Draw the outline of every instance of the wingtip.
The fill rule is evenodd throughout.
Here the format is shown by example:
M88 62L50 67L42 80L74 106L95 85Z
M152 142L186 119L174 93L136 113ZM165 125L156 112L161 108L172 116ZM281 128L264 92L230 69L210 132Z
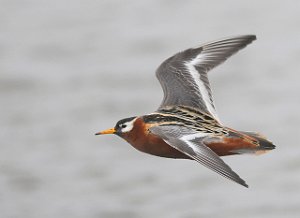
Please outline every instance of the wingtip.
M244 182L244 183L240 185L244 186L245 188L249 188L249 185Z
M254 34L249 34L249 37L253 39L257 39L256 35Z
M239 180L235 180L235 182L236 182L242 186L246 187L244 188L249 188L249 186L243 179L239 178Z
M257 38L257 36L253 34L246 34L248 35L244 35L236 36L237 39L238 38L239 38L246 41L247 43L246 44L252 43L251 42L256 40ZM236 38L235 37L231 37L234 38Z
M249 35L250 42L251 41L253 41L257 39L256 35Z
M242 38L243 37L251 39L256 39L257 38L255 34L246 34L242 35L238 35ZM232 38L234 38L233 36ZM238 36L237 35L237 37L238 37Z
M249 43L257 39L257 36L253 34L245 34L243 35L236 35L238 36L227 37L227 39L238 39L247 41Z

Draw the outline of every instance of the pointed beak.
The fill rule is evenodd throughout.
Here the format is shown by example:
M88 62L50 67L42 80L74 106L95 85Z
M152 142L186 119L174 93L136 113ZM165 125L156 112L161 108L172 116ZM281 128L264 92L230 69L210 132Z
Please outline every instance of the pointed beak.
M97 133L94 135L101 135L108 134L112 134L116 133L116 132L115 128L111 128Z

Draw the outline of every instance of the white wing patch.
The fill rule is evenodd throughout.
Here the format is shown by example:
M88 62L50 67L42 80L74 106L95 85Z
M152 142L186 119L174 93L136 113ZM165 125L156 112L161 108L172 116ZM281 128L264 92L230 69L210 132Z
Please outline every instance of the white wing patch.
M205 86L204 82L202 81L200 77L200 73L196 70L195 66L198 65L200 65L201 62L205 62L206 60L206 59L205 55L201 54L200 54L190 61L185 62L185 66L187 67L188 73L189 71L194 81L197 86L199 93L204 101L205 105L207 109L214 118L220 122L216 112L211 102L209 93Z
M212 133L208 133L198 132L200 133L191 134L182 136L182 137L179 138L184 141L188 141L192 140L196 138L202 138L207 136L211 134Z
M195 153L200 152L198 146L190 141L197 138L203 138L209 135L209 133L194 133L196 134L185 135L180 138L183 141L191 148L192 148Z

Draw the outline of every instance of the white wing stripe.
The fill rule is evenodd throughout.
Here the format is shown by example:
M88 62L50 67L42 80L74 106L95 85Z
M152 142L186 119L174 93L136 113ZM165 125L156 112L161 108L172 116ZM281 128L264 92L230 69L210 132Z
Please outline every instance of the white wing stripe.
M210 135L211 133L198 132L198 133L193 134L185 135L179 138L182 139L180 140L187 141L192 140L198 138L204 138L206 136Z
M196 70L195 66L202 62L208 61L207 60L206 55L199 54L192 60L184 63L190 73L194 81L197 86L199 92L201 96L204 101L206 107L208 111L212 114L214 118L220 122L215 110L212 105L210 99L209 93L200 77L200 73Z

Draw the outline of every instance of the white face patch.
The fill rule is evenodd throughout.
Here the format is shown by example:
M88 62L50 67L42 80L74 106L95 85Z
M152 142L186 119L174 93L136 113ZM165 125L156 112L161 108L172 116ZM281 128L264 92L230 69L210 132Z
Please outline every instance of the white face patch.
M129 132L133 129L134 123L135 122L137 118L133 119L133 120L120 124L119 127L120 128L122 133L123 133Z

